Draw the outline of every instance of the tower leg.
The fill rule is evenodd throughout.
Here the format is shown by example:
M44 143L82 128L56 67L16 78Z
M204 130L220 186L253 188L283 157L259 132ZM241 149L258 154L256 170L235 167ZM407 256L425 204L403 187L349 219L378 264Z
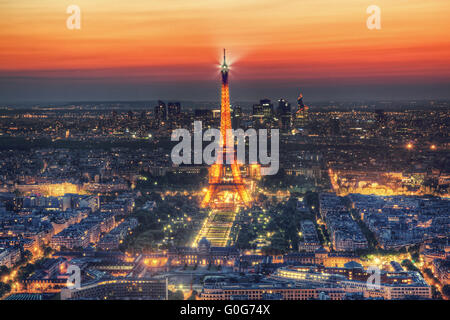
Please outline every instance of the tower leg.
M243 183L243 181L237 160L235 159L231 166L233 178L233 182L234 182L238 193L241 199L245 206L249 206L251 199L249 194Z
M203 199L202 204L201 202L201 207L204 208L208 206L213 197L217 191L217 187L214 185L210 185L204 198Z

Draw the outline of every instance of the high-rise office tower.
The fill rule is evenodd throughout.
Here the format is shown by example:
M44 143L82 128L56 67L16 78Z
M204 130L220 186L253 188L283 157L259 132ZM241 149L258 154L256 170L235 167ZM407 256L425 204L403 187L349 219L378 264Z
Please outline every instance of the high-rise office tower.
M263 109L261 104L254 104L252 108L252 115L253 127L258 128L263 126L264 122L264 118Z
M261 101L260 99L260 104L261 104L264 117L267 120L272 120L274 115L274 110L273 105L269 99L262 99Z
M291 128L292 117L291 114L291 106L289 102L287 100L283 99L279 99L278 102L277 114L278 116L279 126L282 131L289 131Z
M154 107L155 118L159 120L160 121L166 121L167 119L167 109L166 105L163 101L159 100L158 101L158 105Z
M294 114L294 127L297 129L304 129L308 121L308 113L309 107L305 105L303 101L303 96L301 92L297 100L297 109Z
M287 100L283 99L279 99L278 102L277 114L280 115L288 113L292 112L291 111L291 107L290 103Z
M236 105L233 107L232 114L232 124L235 129L241 127L241 123L243 115L242 109L240 106Z
M257 104L253 105L253 112L252 114L254 128L255 127L270 126L273 121L274 117L274 110L273 105L269 99L263 99Z
M180 102L168 102L168 108L167 106L168 112L168 119L171 120L175 120L180 116L181 112L181 106Z

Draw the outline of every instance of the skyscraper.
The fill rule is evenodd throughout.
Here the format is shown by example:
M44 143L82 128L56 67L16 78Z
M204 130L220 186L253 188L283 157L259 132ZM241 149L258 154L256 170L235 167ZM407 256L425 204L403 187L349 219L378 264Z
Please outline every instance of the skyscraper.
M168 119L170 120L174 120L178 118L181 112L181 106L180 102L168 102L168 108L167 106L168 112Z
M294 114L294 125L295 129L304 129L308 121L308 111L309 107L305 105L303 101L303 96L301 92L297 100L297 105L298 107Z
M270 127L273 121L274 117L274 110L273 105L269 99L263 99L257 104L253 105L253 114L252 112L253 123L254 127L258 128L259 127Z
M283 99L279 99L278 102L277 114L279 123L279 126L282 131L289 131L291 128L292 117L291 112L291 106L289 102L287 100Z
M260 99L260 104L262 107L263 114L265 119L267 120L271 120L273 119L274 111L273 105L269 99L262 99L261 101Z
M233 107L232 114L232 124L234 128L238 128L241 126L241 122L243 114L242 109L240 106L236 105Z
M154 107L155 118L159 120L160 121L166 121L167 119L167 109L166 105L163 101L159 100L158 101L158 105Z
M282 98L278 100L278 106L277 111L278 115L282 116L280 115L286 114L291 112L291 107L290 103L286 100Z

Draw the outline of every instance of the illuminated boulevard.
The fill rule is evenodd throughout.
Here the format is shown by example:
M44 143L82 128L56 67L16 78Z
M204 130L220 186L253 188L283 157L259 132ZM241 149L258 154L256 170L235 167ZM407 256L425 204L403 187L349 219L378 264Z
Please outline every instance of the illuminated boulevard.
M209 214L202 226L195 239L194 246L196 246L200 240L204 237L211 242L211 245L217 247L224 247L230 244L230 233L236 216L237 210L212 209Z

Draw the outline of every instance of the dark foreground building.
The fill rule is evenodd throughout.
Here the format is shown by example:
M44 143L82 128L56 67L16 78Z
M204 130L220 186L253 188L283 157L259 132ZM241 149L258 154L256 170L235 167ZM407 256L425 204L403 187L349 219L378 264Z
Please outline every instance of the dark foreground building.
M83 286L79 289L70 289L66 288L61 291L61 300L67 300L92 299L96 300L100 299L125 300L129 299L136 300L168 300L167 279L131 278L116 278L109 280L104 280Z

